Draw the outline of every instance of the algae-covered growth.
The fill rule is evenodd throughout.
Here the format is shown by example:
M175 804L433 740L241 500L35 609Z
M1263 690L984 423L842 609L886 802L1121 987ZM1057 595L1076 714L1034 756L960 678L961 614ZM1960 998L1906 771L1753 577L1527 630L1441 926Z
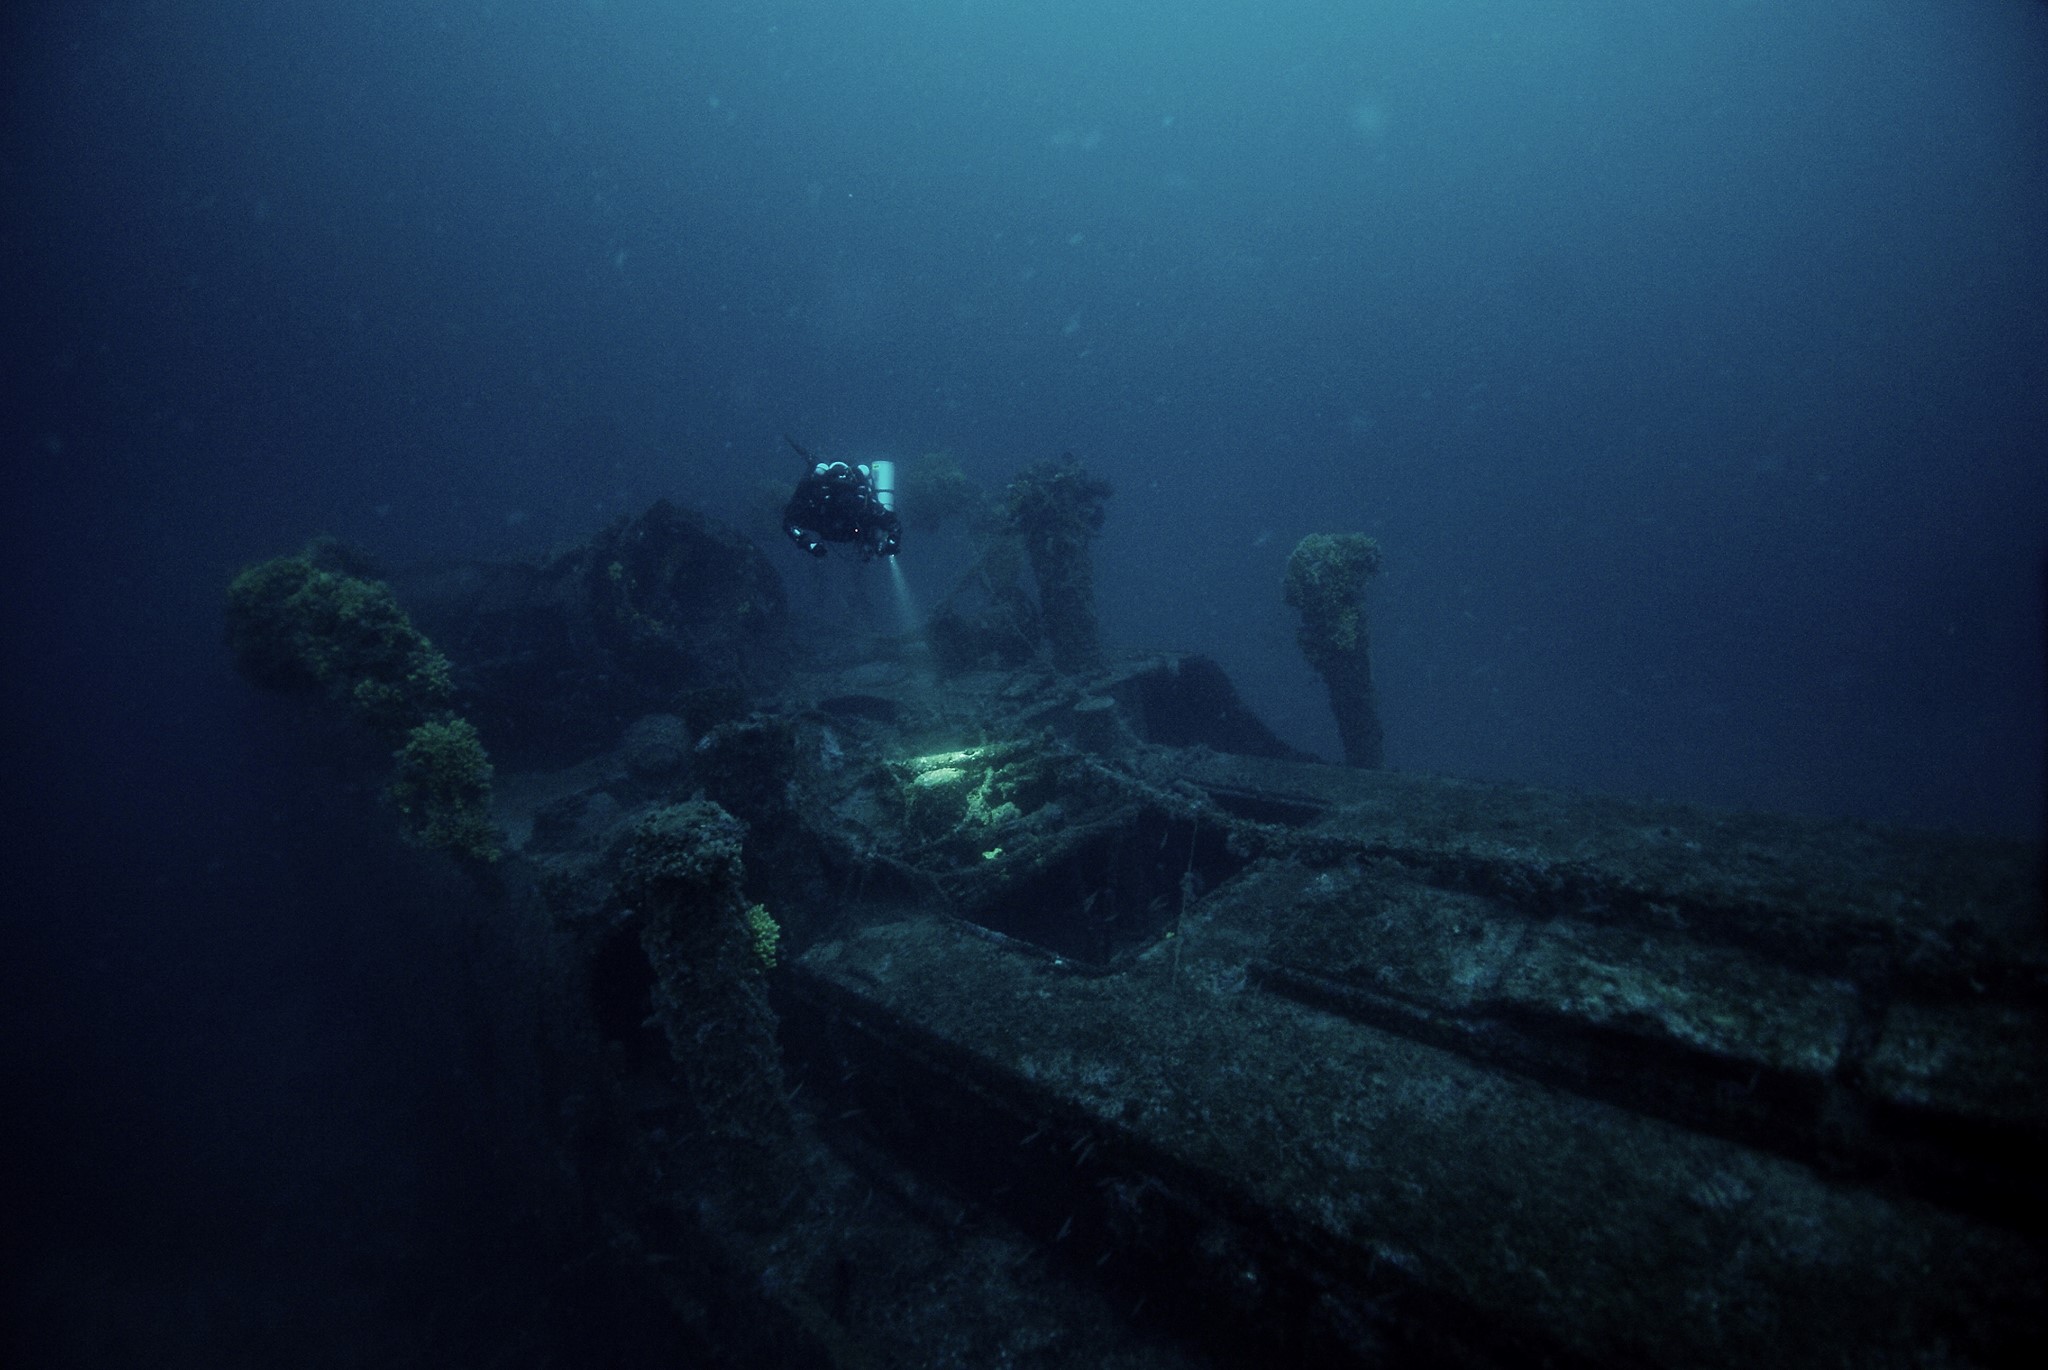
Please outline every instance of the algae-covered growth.
M638 923L642 948L653 974L651 1005L684 1086L692 1128L703 1140L694 1164L718 1166L742 1202L748 1224L765 1221L791 1194L797 1163L776 1035L776 1018L762 987L762 969L775 957L781 932L762 905L748 903L742 891L742 824L713 802L698 800L656 808L634 827L621 857L615 896Z
M1376 540L1361 534L1311 534L1302 539L1289 557L1285 585L1285 601L1302 615L1297 639L1310 662L1319 667L1325 662L1358 651L1364 640L1363 595L1369 583L1381 570L1381 551Z
M772 970L777 966L782 933L779 925L763 904L755 903L746 910L746 920L753 939L754 949L762 970Z
M244 569L229 586L227 613L228 639L238 667L254 683L285 692L317 692L387 736L401 733L446 707L453 695L449 661L413 624L383 583L325 565L324 546L318 542L299 555L271 560Z
M1324 678L1348 765L1375 768L1383 764L1383 737L1372 681L1363 597L1368 584L1380 572L1381 550L1374 538L1356 534L1313 534L1303 538L1290 555L1285 580L1285 602L1299 611L1302 620L1296 637L1308 662Z
M490 817L492 766L475 727L449 707L454 695L450 662L412 622L385 584L360 573L359 559L329 540L316 540L297 556L273 559L242 570L228 587L228 641L240 671L259 686L287 693L314 694L394 744L395 777L385 793L400 817L404 838L415 845L482 862L496 861L499 853Z
M409 732L405 745L395 754L396 776L386 795L401 816L406 839L415 845L487 862L499 859L496 835L489 816L493 768L473 725L458 717L422 723Z

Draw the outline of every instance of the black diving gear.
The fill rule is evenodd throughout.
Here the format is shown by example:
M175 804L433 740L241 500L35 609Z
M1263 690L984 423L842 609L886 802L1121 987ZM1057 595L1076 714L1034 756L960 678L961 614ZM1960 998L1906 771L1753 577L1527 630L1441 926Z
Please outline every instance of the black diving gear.
M810 464L783 512L783 529L795 544L816 557L826 555L826 543L848 543L859 549L862 559L897 555L901 538L900 519L879 497L874 473L868 465L854 465L844 462L815 462L799 444L785 436L787 441Z

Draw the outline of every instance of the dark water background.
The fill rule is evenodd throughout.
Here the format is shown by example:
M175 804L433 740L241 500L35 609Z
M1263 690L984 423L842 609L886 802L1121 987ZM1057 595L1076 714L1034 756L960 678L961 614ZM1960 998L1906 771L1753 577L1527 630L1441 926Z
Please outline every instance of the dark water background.
M1367 530L1387 551L1373 622L1390 763L1398 767L2022 834L2042 819L2042 570L2048 487L2048 7L2031 0L1488 3L674 2L223 3L8 6L4 53L7 835L6 996L17 1297L42 1355L121 1364L118 1351L47 1331L94 1311L153 1335L163 1364L236 1353L266 1316L304 1364L397 1357L507 1309L445 1296L463 1262L490 1261L508 1302L558 1254L521 1242L518 1160L491 1161L493 1108L442 991L463 974L440 892L359 859L372 838L293 747L294 725L235 681L219 644L221 590L235 568L331 531L387 559L519 555L573 539L666 495L763 527L763 486L790 474L779 430L841 455L950 453L986 484L1066 448L1117 483L1096 564L1108 638L1212 653L1288 740L1331 754L1336 738L1278 597L1285 552L1307 531ZM770 544L814 614L838 606L848 566L813 568Z

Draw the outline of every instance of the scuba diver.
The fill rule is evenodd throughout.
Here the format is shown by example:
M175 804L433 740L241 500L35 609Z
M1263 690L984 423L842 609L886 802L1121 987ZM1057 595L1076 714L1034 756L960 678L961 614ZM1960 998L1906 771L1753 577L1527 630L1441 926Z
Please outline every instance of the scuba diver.
M845 462L818 462L799 444L785 433L784 438L809 466L782 513L783 529L796 545L816 557L824 557L827 542L849 543L858 548L863 560L896 555L901 541L900 521L895 511L894 462L880 460L856 466Z

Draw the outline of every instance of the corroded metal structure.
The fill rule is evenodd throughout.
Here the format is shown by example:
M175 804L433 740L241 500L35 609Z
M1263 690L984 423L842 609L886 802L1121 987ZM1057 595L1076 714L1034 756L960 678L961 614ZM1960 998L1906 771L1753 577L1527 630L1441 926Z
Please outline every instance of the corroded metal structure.
M1042 657L997 558L980 572L997 612L932 636L938 663L898 639L830 670L788 651L779 579L738 534L665 504L541 565L449 569L412 582L414 609L455 652L431 674L503 749L494 813L506 860L466 867L492 895L493 920L473 941L505 1095L525 1099L548 1187L574 1191L560 1224L605 1255L604 1299L651 1293L658 1352L734 1364L820 1366L1949 1367L2011 1364L2047 1339L2048 956L2037 851L2022 844L1327 766L1292 751L1248 712L1213 661L1170 653L1106 661L1094 647Z
M995 673L936 683L906 665L802 679L758 716L705 736L697 789L751 819L748 880L805 948L769 980L780 1026L799 1185L770 1237L717 1218L717 1177L678 1178L688 1133L662 1099L673 1066L644 1023L661 990L607 872L620 826L656 799L600 765L529 792L538 820L508 810L555 925L570 931L564 974L588 987L614 1163L598 1185L627 1250L710 1348L823 1364L1440 1365L1996 1365L2043 1333L2044 940L2034 851L2018 844L1321 766L1292 754L1240 707L1220 671L1200 658L1154 655L1085 677ZM726 747L778 765L718 768Z

